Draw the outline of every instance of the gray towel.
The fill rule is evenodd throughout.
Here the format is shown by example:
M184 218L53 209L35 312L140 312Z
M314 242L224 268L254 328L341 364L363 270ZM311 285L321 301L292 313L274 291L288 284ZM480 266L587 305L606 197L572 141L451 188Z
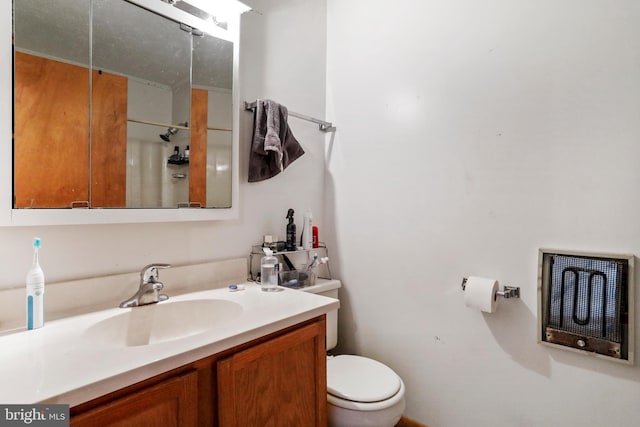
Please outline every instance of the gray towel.
M254 132L250 151L248 181L256 182L268 179L278 174L288 167L291 163L304 154L304 151L292 133L287 123L288 113L287 108L271 100L257 100L254 118Z

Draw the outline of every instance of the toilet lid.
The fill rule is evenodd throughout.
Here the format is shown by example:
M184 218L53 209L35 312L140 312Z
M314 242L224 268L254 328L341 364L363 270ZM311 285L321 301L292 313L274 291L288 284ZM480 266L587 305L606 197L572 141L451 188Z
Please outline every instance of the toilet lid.
M376 402L388 399L399 391L401 382L397 374L387 366L375 360L360 356L348 355L342 355L327 359L327 389L330 394L339 398L357 402Z

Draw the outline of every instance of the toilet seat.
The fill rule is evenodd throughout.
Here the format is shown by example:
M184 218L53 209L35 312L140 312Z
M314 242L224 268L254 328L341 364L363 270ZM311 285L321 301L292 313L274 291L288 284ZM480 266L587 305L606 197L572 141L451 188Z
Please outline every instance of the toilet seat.
M404 385L401 379L392 369L377 361L365 357L352 355L342 355L327 359L327 387L328 393L327 397L329 403L343 408L362 411L380 410L392 406L404 397Z

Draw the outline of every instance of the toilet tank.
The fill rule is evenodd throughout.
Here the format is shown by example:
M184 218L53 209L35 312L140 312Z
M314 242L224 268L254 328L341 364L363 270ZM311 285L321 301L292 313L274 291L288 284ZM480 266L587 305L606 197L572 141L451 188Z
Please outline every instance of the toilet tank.
M318 279L315 285L306 287L299 289L302 291L316 294L336 299L338 299L338 290L341 286L341 282L338 280L328 280ZM326 314L326 349L330 350L336 347L337 344L338 318L337 308Z

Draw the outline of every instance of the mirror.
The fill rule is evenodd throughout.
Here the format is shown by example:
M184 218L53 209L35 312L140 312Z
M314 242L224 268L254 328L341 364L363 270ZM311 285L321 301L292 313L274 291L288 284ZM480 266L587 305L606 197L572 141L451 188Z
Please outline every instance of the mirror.
M14 16L14 41L15 45L14 70L14 207L24 208L43 207L61 207L59 200L61 194L69 201L64 208L77 200L88 200L89 99L90 5L89 0L69 0L55 5L60 19L50 19L50 15L41 7L44 3L32 0L16 0Z
M233 73L231 67L233 63L233 43L206 34L202 37L194 38L193 53L193 67L192 116L194 127L197 127L196 116L196 108L202 113L202 120L206 120L206 136L201 136L201 141L206 141L206 156L202 157L206 164L206 185L200 185L194 172L190 178L190 195L199 188L206 188L206 193L191 198L192 202L200 202L204 200L207 206L230 207L232 203L231 180L232 156L233 100L232 96L233 80ZM196 149L201 150L196 144L196 135L192 135L192 153ZM206 106L206 117L202 111ZM214 57L209 52L217 52Z
M31 208L230 208L232 204L233 165L236 161L233 157L233 99L234 43L193 29L127 1L99 0L66 0L62 1L14 0L15 101L14 108L14 209ZM177 9L158 1L160 9Z

